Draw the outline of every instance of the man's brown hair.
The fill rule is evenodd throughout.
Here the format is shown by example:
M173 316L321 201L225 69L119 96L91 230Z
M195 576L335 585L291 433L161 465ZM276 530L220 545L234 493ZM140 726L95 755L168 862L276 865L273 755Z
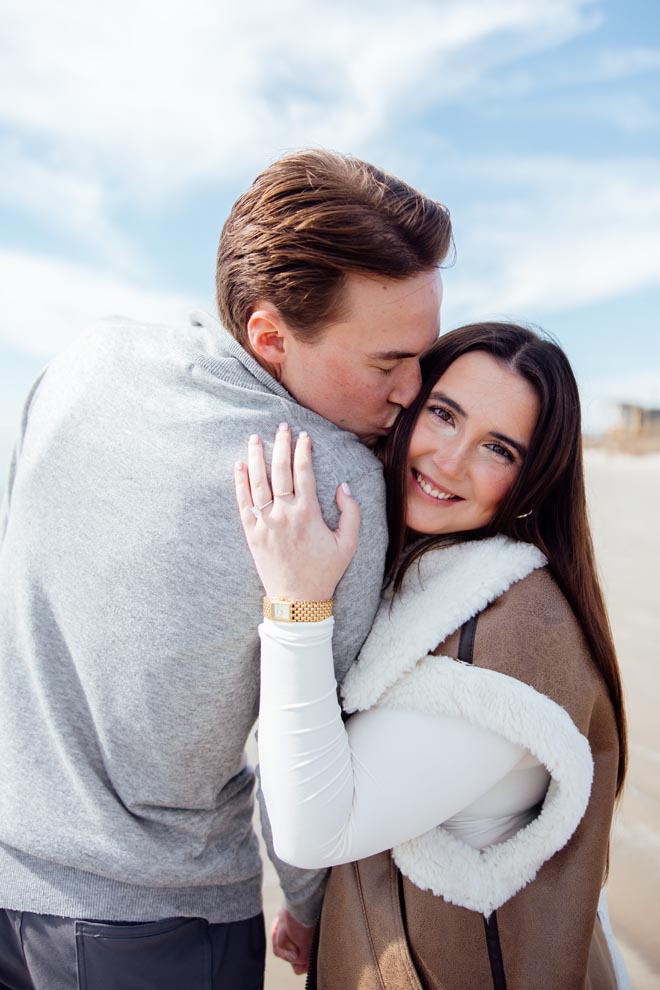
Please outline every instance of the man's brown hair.
M399 179L359 159L323 150L309 149L285 156L268 167L235 203L222 230L218 251L216 279L219 314L225 326L243 345L246 341L246 326L255 305L259 300L271 302L295 333L309 341L320 334L325 323L340 316L342 290L346 274L355 273L401 280L431 270L444 260L453 242L449 210L443 205L428 198Z

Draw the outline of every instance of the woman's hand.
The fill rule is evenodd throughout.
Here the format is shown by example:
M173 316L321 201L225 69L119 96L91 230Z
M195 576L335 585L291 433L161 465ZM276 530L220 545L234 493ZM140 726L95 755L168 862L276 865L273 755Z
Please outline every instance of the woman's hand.
M245 535L267 595L282 598L309 600L324 600L332 597L356 550L359 527L359 507L351 496L348 485L339 485L335 499L341 514L337 530L333 532L323 520L316 492L316 482L312 464L311 440L306 432L301 432L296 443L292 467L290 430L286 424L281 424L275 436L272 465L272 489L267 475L262 444L258 436L249 437L248 464L237 462L235 468L236 493Z

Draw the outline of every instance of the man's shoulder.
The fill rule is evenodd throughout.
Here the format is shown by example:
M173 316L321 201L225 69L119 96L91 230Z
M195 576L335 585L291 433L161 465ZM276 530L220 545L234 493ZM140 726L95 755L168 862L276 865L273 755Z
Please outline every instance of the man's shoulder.
M355 483L362 479L366 482L380 486L382 482L382 464L370 449L354 434L346 431L316 414L311 410L296 404L292 413L295 417L295 425L298 429L307 431L312 439L314 464L317 477L328 473L334 478L339 478L338 484L342 481L351 481Z
M104 396L108 406L127 415L126 407L148 404L168 410L167 419L180 421L185 436L204 436L222 460L236 458L251 433L260 434L268 455L279 422L288 421L294 438L304 429L310 434L314 447L314 461L321 501L333 500L337 485L344 481L366 489L370 496L382 492L382 468L377 458L355 435L344 430L299 403L264 371L251 368L251 357L237 352L237 345L226 341L227 335L219 323L206 315L203 321L193 314L190 322L177 325L142 322L121 317L107 318L90 326L50 363L43 391L51 397L61 396L67 405L90 402L96 407ZM143 415L140 421L145 430L150 417Z
M156 365L178 353L183 356L191 346L191 335L184 325L179 326L135 321L122 317L107 317L94 322L85 328L63 348L49 364L49 378L74 376L82 373L102 377L106 372L121 368L127 375L136 364L144 369L151 365Z
M84 331L73 345L73 350L91 350L101 354L161 354L179 351L198 350L200 337L205 337L204 329L184 322L177 323L153 322L142 321L119 316L104 318L93 323Z

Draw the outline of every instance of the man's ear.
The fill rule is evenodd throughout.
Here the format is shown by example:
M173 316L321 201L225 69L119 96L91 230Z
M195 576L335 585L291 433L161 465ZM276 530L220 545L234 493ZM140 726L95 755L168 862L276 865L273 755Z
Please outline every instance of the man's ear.
M290 334L290 330L277 309L268 302L258 302L247 323L246 329L250 347L260 363L272 366L278 366L284 363L287 339Z

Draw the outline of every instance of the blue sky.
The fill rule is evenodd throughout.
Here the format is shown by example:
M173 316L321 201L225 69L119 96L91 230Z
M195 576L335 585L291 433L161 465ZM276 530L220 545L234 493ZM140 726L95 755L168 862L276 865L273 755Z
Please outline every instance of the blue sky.
M290 149L314 144L357 154L402 176L451 208L458 250L455 265L445 273L444 327L492 316L524 319L549 329L569 352L582 386L586 425L594 431L607 423L613 399L660 404L660 7L656 0L359 0L285 0L265 2L117 0L110 6L75 0L53 5L39 0L4 0L0 58L0 458L6 463L28 385L46 361L91 321L110 314L179 322L191 307L213 308L214 258L219 232L232 202L266 164Z

